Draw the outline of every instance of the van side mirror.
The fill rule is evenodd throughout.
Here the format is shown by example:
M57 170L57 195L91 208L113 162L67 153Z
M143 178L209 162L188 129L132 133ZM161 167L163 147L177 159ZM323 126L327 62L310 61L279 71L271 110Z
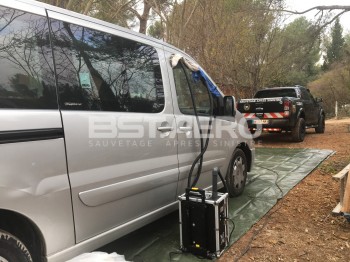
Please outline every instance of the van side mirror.
M224 115L227 116L234 116L236 115L236 111L235 106L236 108L236 102L234 97L232 96L225 96L224 99Z
M315 100L317 103L323 102L323 99L321 98L316 97Z

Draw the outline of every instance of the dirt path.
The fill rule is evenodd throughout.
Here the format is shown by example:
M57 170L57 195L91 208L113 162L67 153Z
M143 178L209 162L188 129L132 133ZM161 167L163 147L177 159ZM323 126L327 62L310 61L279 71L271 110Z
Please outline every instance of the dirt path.
M293 143L287 134L264 134L257 141L257 147L315 148L333 150L337 152L323 163L313 172L293 189L266 215L245 235L230 248L218 261L322 261L350 261L350 224L342 217L333 217L330 213L339 201L339 184L332 179L332 175L344 168L350 161L350 118L341 120L330 120L326 122L326 134L315 134L313 129L308 132L303 143Z

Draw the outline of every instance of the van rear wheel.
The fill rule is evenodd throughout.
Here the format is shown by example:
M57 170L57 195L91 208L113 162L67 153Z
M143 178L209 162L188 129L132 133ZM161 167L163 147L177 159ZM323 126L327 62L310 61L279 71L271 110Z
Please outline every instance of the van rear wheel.
M247 162L246 157L244 153L241 149L236 149L233 154L232 158L229 165L229 169L226 178L229 196L232 197L239 196L244 191L247 175Z
M10 262L14 261L19 262L31 262L33 261L30 253L26 247L18 238L7 232L0 230L0 261L3 262Z

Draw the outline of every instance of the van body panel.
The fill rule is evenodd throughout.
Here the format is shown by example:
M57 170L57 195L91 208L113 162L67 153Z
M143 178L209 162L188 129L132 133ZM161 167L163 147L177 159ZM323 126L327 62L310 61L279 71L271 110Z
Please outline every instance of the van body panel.
M188 185L188 177L189 171L194 160L200 153L200 143L198 127L195 120L195 116L186 116L182 114L175 114L177 121L178 129L182 126L184 121L192 124L193 131L187 132L178 131L178 158L179 162L180 176L177 194L179 195L183 193ZM222 141L224 139L215 137L215 138L209 140L208 148L204 156L202 170L200 178L196 186L200 188L206 188L211 185L212 177L212 171L214 167L219 167L222 173L226 175L226 169L230 160L228 156L229 148L224 146L217 146L218 141ZM208 126L209 118L204 117L200 117L200 120L203 126L205 134ZM217 119L213 119L211 134L215 136L215 132L218 124ZM193 172L191 181L193 181L198 169L198 163ZM197 133L197 139L192 137Z
M0 132L5 131L33 130L44 129L49 129L62 128L62 124L60 114L58 110L32 110L10 109L0 109L0 121L1 123L0 128Z
M65 162L64 143L63 138L58 139L4 144L0 144L0 163L1 169L0 192L0 205L1 209L14 211L23 215L35 223L40 230L45 240L47 253L50 254L67 248L75 244L73 220L70 193L70 189Z
M175 201L178 175L178 165L176 148L167 148L166 142L169 138L146 140L139 138L127 138L95 139L89 138L89 117L98 115L110 117L118 122L118 118L123 118L125 114L115 112L111 113L99 113L62 111L67 149L68 168L72 189L73 206L75 214L75 218L77 242L81 241L145 214L150 211ZM173 120L173 116L164 114L158 117L148 118L140 114L129 113L128 119L133 119L137 123L142 120L142 129L146 132L144 137L148 137L149 124L154 127L160 126L167 119L170 124ZM126 185L135 185L132 191L112 192L111 189L119 189L122 182ZM153 183L149 178L153 176L159 180ZM89 202L83 204L84 199ZM110 193L105 196L106 190ZM88 196L89 201L84 197Z
M111 229L96 236L71 246L71 247L56 253L48 256L48 262L55 262L66 261L80 254L94 250L110 242L144 226L174 211L178 208L178 203L176 202L171 203L171 204L164 206L159 209L150 212L144 215L133 220Z
M2 88L0 116L0 209L13 212L24 216L37 227L43 237L42 242L47 254L51 254L66 249L75 244L75 237L69 181L67 174L66 159L62 124L56 98L48 93L53 86L53 94L56 93L54 84L49 86L53 82L54 76L52 69L52 58L46 44L42 42L41 50L36 46L37 42L32 40L48 32L46 12L43 7L21 2L0 0L0 5L2 9L8 8L8 14L12 17L2 29L2 43L7 48L2 47L1 61L2 65L0 83ZM13 60L6 60L6 52L12 55ZM21 97L16 96L27 88L27 93ZM23 39L18 38L18 32L22 32ZM26 109L24 104L31 105L32 109ZM17 101L23 107L16 107ZM16 42L16 45L11 45L11 41ZM34 109L36 104L38 102L38 109ZM6 98L6 92L11 94ZM50 102L53 102L52 106L48 106ZM39 109L48 107L53 109ZM23 42L35 44L28 45Z
M131 195L135 195L140 194L153 189L164 186L170 183L177 183L178 177L173 175L178 173L178 169L176 168L171 170L170 170L136 178L113 184L97 188L83 192L79 192L79 197L84 204L90 207L94 207L125 198ZM161 162L168 161L166 158L156 159ZM136 163L137 165L142 166L140 163Z
M3 6L19 10L35 14L37 14L42 16L46 16L46 12L44 7L43 9L43 6L34 5L28 1L21 1L19 2L15 0L7 1L9 0L0 0L0 5Z
M230 152L232 152L237 145L237 141L230 135L235 131L231 128L236 124L234 118L230 118L230 121L225 120L218 118L212 117L212 121L210 134L210 138L207 150L204 156L201 176L198 182L197 186L201 188L211 187L212 171L214 167L219 167L222 174L226 174L227 168L230 161ZM199 131L195 116L182 113L180 110L178 99L173 99L174 112L178 133L178 151L179 169L180 173L179 178L179 183L177 193L179 195L183 193L188 185L188 177L189 171L194 160L200 153L200 138ZM202 126L203 134L203 142L205 143L209 125L210 116L199 116L199 120ZM177 98L178 96L175 85L173 70L170 65L170 63L167 63L169 76L173 97ZM164 48L168 62L174 53L174 51L169 48ZM193 172L191 181L193 181L198 168L198 163ZM181 131L182 126L190 127L190 130ZM183 57L193 61L194 60L182 52ZM227 126L226 129L229 132L221 132L223 126Z

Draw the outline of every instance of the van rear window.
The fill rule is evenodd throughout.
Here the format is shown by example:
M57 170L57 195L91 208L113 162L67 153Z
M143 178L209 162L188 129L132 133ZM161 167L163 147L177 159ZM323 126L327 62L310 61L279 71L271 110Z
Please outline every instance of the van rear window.
M58 109L52 59L52 54L50 46L47 18L40 16L9 8L0 7L0 64L1 68L0 73L0 108L42 109Z

